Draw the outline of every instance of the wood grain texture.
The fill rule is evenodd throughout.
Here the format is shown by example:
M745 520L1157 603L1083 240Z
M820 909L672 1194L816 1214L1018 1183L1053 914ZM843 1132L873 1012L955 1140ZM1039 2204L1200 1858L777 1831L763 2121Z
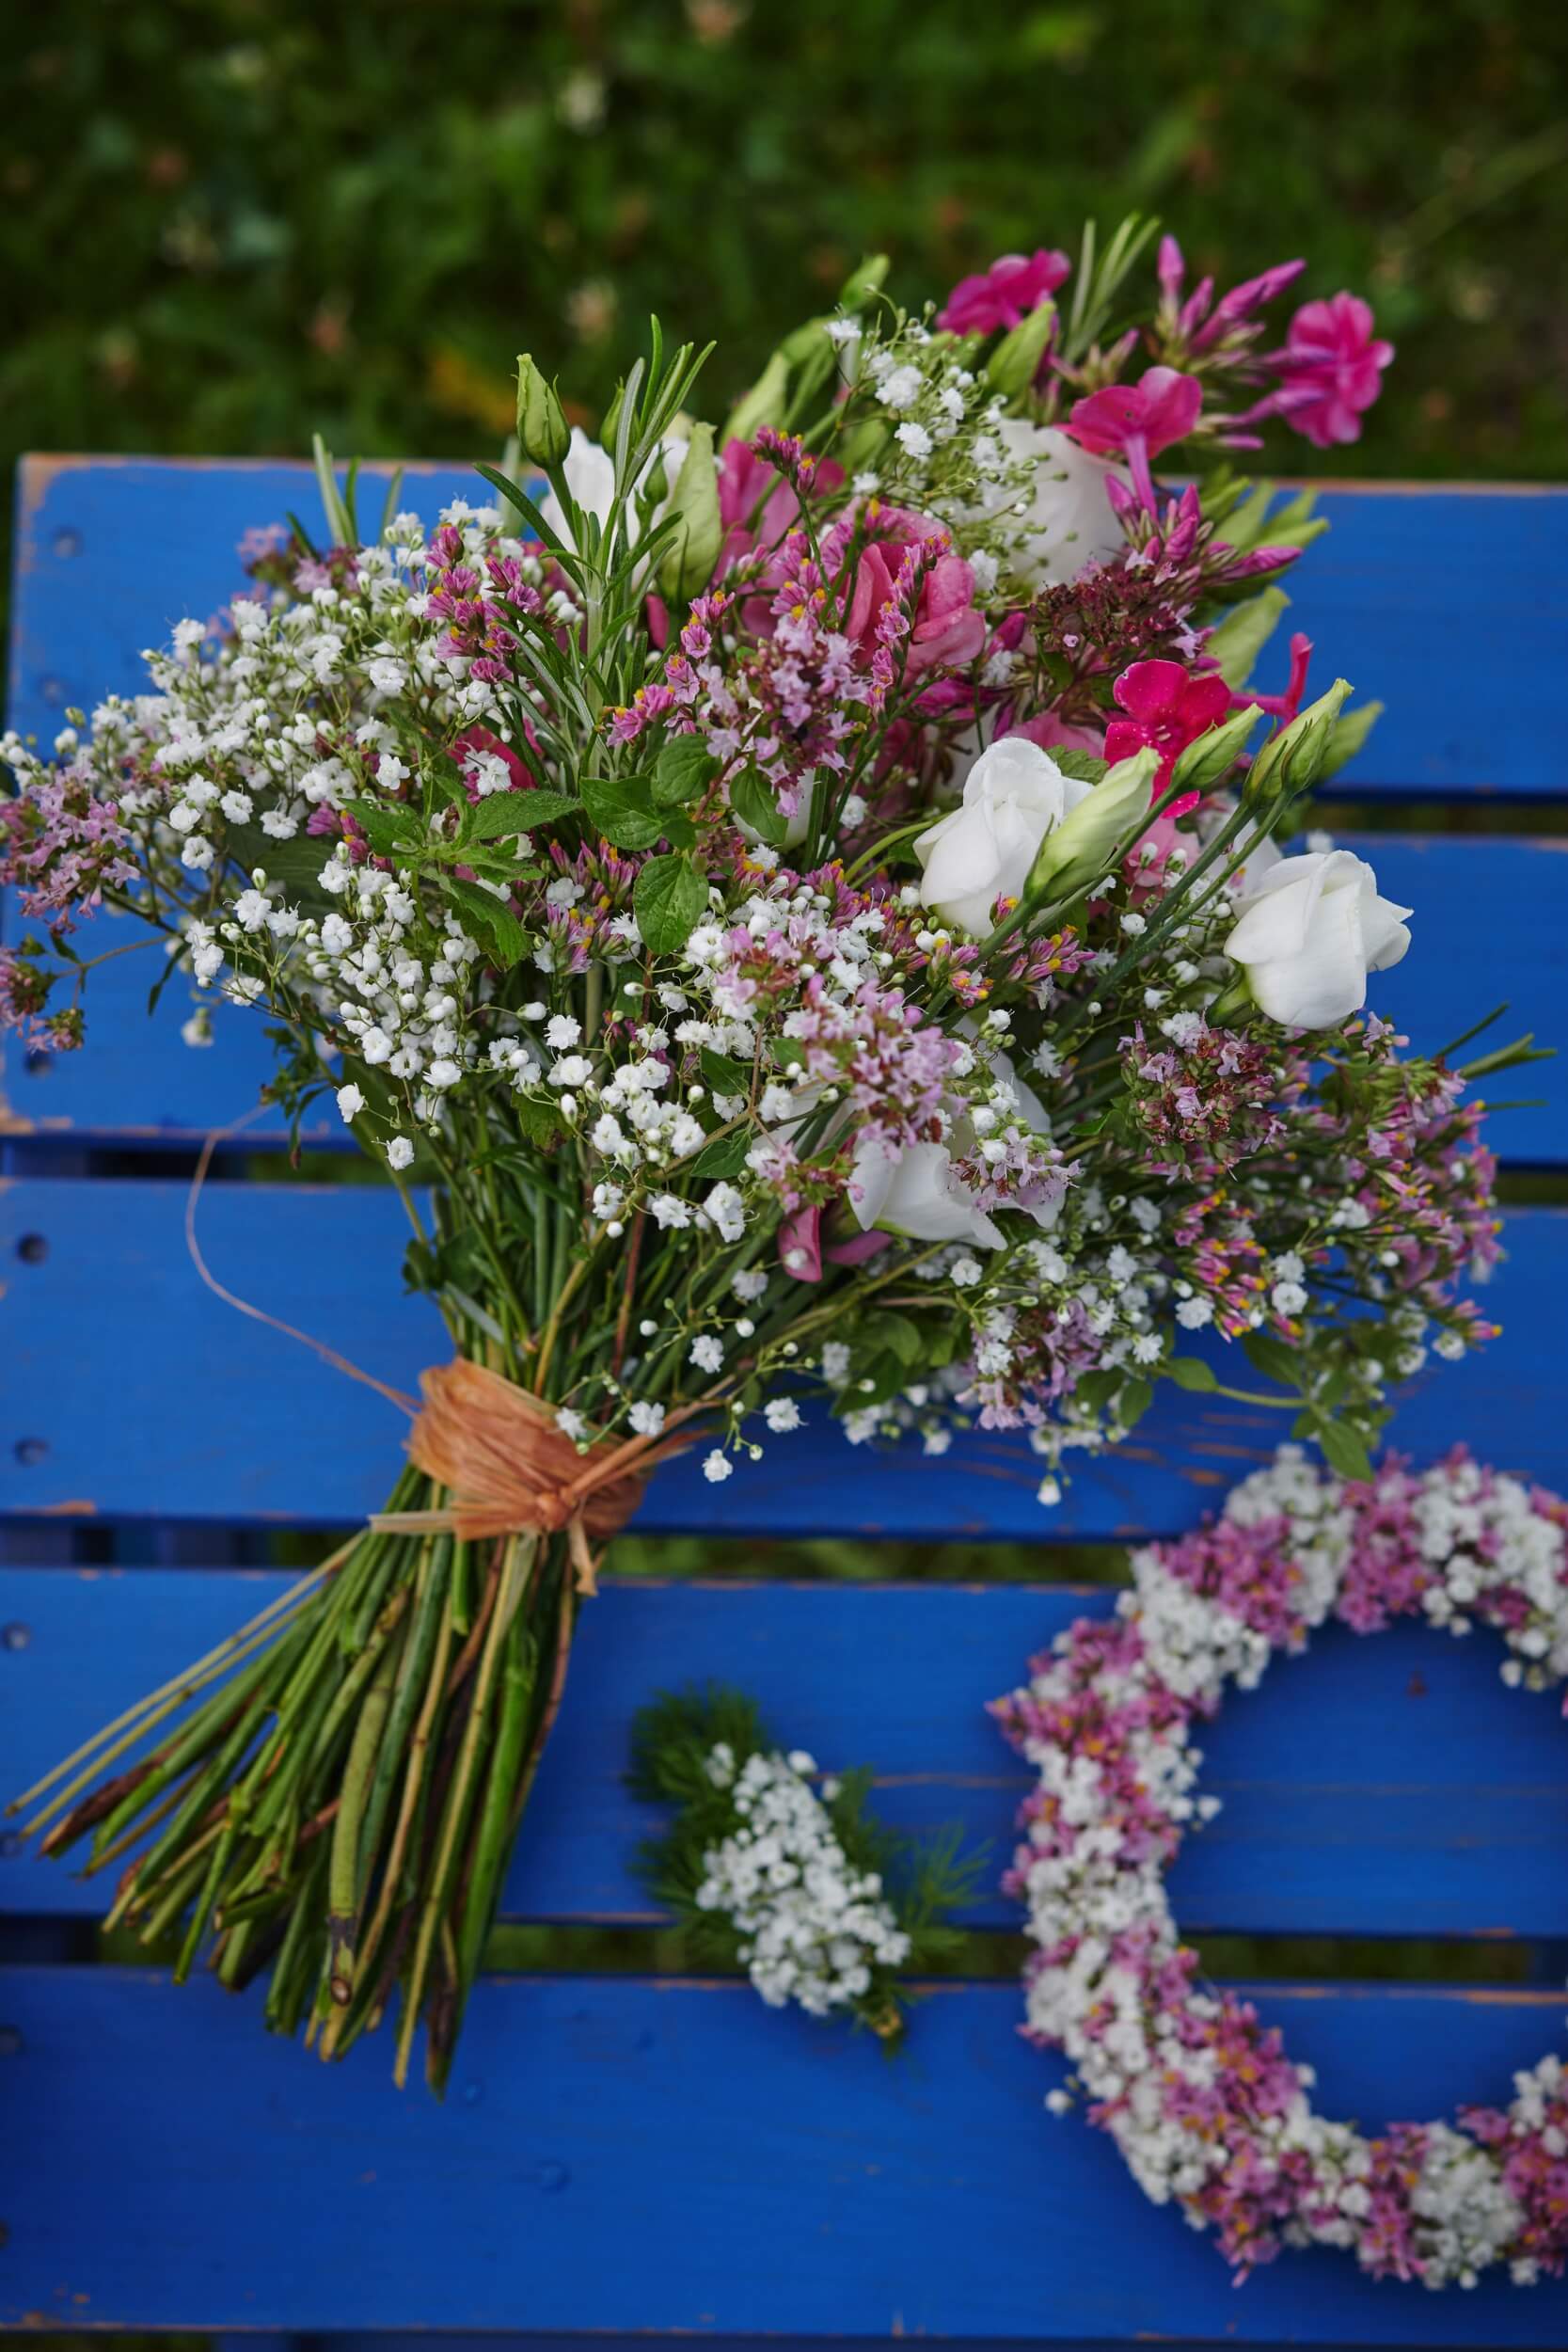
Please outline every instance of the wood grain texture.
M1343 2255L1291 2256L1235 2289L1213 2246L1145 2201L1103 2136L1041 2110L1061 2067L1020 2042L1015 1988L939 1990L917 2013L907 2055L888 2062L866 2040L766 2010L748 1989L634 1981L489 1979L477 1988L448 2102L395 2092L374 2042L336 2070L261 2033L254 2000L113 1969L0 1972L1 2097L48 2127L4 2137L0 2203L10 2235L0 2275L0 2324L71 2327L691 2331L794 2337L936 2337L1553 2347L1568 2334L1568 2288L1519 2292L1496 2280L1468 2295L1368 2282ZM1270 1990L1259 2004L1319 2074L1323 2109L1366 2121L1444 2115L1465 2099L1507 2096L1511 2071L1534 2060L1558 2030L1562 1996Z
M624 1788L631 1719L656 1690L727 1679L754 1693L780 1739L808 1747L827 1768L873 1765L879 1815L906 1829L958 1824L985 1862L970 1924L1017 1930L1020 1909L997 1891L1030 1775L986 1713L988 1702L1025 1679L1028 1660L1078 1614L1107 1612L1114 1597L1102 1589L648 1584L614 1581L583 1614L563 1708L508 1880L502 1913L511 1919L647 1923L660 1915L635 1876L633 1854L659 1818ZM1190 1840L1172 1875L1173 1898L1184 1927L1235 1931L1568 1937L1568 1740L1554 1697L1507 1692L1497 1675L1501 1648L1484 1634L1466 1643L1412 1625L1370 1638L1330 1628L1304 1660L1275 1662L1261 1692L1235 1695L1201 1739L1204 1789L1224 1800L1218 1820ZM219 1571L93 1573L0 1571L0 1802L265 1604L285 1580ZM103 1908L106 1886L15 1850L0 1862L0 1904L8 1915L88 1916Z

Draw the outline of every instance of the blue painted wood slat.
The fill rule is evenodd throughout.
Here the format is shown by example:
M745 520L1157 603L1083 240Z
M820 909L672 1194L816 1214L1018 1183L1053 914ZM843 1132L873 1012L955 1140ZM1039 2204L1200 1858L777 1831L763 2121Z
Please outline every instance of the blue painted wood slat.
M1078 1614L1109 1610L1111 1594L1069 1588L610 1583L582 1616L566 1696L507 1883L502 1914L512 1919L645 1923L660 1915L634 1874L633 1853L658 1818L624 1788L631 1719L656 1690L729 1679L755 1694L781 1739L808 1747L827 1768L873 1765L879 1812L894 1825L921 1831L957 1822L985 1859L972 1925L1017 1930L1022 1914L998 1889L1029 1775L985 1711L988 1702L1025 1679L1028 1660ZM1502 1651L1485 1635L1466 1644L1414 1625L1370 1638L1330 1628L1304 1660L1276 1662L1259 1693L1235 1696L1201 1738L1204 1788L1224 1799L1218 1820L1190 1839L1172 1877L1173 1898L1184 1927L1245 1932L1568 1936L1568 1740L1555 1697L1507 1692L1497 1673ZM286 1580L230 1572L0 1572L0 1803L261 1608ZM91 1915L103 1908L107 1887L14 1848L0 1863L0 1907L8 1914Z
M184 1250L184 1184L125 1180L114 1184L19 1179L0 1193L0 1263L8 1266L6 1425L0 1432L0 1516L53 1513L191 1520L352 1521L380 1506L397 1468L404 1425L395 1408L283 1335L242 1317L201 1286ZM936 1460L913 1448L850 1452L833 1425L769 1442L763 1460L714 1488L691 1454L665 1467L651 1484L637 1527L781 1537L817 1534L1055 1540L1180 1532L1285 1435L1291 1416L1166 1389L1132 1438L1099 1460L1076 1460L1065 1502L1048 1512L1036 1501L1040 1465L1019 1439L974 1436ZM397 1273L408 1231L397 1196L378 1187L212 1184L198 1208L202 1249L214 1275L244 1297L343 1350L369 1372L405 1390L448 1349L430 1301L400 1295ZM1508 1259L1483 1295L1504 1336L1460 1365L1434 1364L1407 1387L1393 1425L1393 1441L1429 1460L1464 1437L1481 1457L1568 1489L1568 1435L1557 1401L1563 1300L1568 1297L1568 1212L1521 1209L1507 1225Z
M447 2104L393 2090L374 2042L334 2070L260 2032L255 2001L113 1969L0 1971L0 2097L48 2129L7 2136L0 2153L0 2208L10 2233L0 2275L0 2325L673 2332L936 2338L1560 2346L1568 2322L1568 2287L1521 2292L1494 2277L1470 2296L1367 2281L1342 2254L1290 2255L1237 2290L1212 2245L1145 2201L1104 2136L1040 2106L1061 2066L1020 2044L1016 1987L940 1989L917 2012L907 2055L888 2061L866 2040L766 2010L749 1990L670 1982L491 1979L477 1988ZM1446 2114L1465 2099L1507 2096L1511 2071L1533 2061L1558 2030L1562 1995L1266 1989L1259 2004L1318 2074L1323 2111L1383 2121Z

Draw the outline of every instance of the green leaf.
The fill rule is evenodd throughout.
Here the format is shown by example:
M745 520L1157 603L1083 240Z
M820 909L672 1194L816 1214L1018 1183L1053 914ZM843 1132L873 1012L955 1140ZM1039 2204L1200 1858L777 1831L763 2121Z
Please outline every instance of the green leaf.
M582 780L582 805L589 820L604 838L617 848L635 851L653 848L665 835L665 818L652 808L647 778L595 776Z
M708 883L687 857L676 853L649 859L639 873L633 894L633 909L644 946L655 955L677 954L706 910L708 901Z
M911 1368L922 1362L926 1353L920 1326L906 1316L885 1310L878 1310L863 1315L856 1324L857 1342L878 1355L890 1352L905 1367Z
M1160 1368L1164 1375L1184 1391L1191 1392L1211 1392L1217 1387L1217 1376L1208 1363L1196 1357L1168 1358Z
M1314 781L1321 786L1343 768L1359 753L1385 707L1381 702L1373 701L1339 714L1334 722L1326 751L1317 770Z
M501 969L509 969L520 960L530 945L529 934L508 907L489 892L457 878L444 878L444 889L465 915L467 926L489 943L494 962Z
M1246 1333L1242 1343L1249 1361L1265 1376L1289 1389L1300 1389L1303 1385L1304 1361L1300 1352L1272 1333L1259 1330Z
M1080 1398L1095 1412L1101 1411L1121 1386L1122 1375L1115 1370L1097 1370L1085 1375L1076 1382L1073 1391L1074 1396Z
M714 1092L729 1096L750 1096L753 1073L752 1064L721 1055L709 1048L704 1047L699 1051L699 1062L705 1081Z
M540 788L495 793L475 803L464 828L468 839L494 839L526 832L581 811L577 799L558 791Z
M698 796L709 786L722 764L715 757L700 736L690 735L672 738L663 745L655 767L651 795L657 807L678 806Z
M320 882L320 874L332 856L335 845L330 837L306 835L303 832L287 841L277 840L264 834L259 825L230 825L225 834L225 852L249 874L261 866L271 880L281 882L290 901L309 899L325 904L329 896Z
M1131 1429L1147 1412L1153 1400L1153 1386L1148 1379L1140 1376L1128 1379L1122 1384L1117 1408L1117 1420L1123 1428Z
M530 1142L539 1148L548 1148L559 1141L566 1132L564 1123L552 1104L526 1095L515 1095L512 1100L511 1114Z
M715 1138L704 1147L689 1167L689 1174L694 1179L714 1180L733 1178L743 1171L753 1136L748 1130L742 1128Z
M1072 779L1093 785L1100 783L1108 771L1109 764L1105 759L1082 750L1053 746L1047 755L1062 774Z
M1260 651L1275 631L1291 600L1278 587L1270 586L1257 596L1234 609L1213 630L1205 646L1205 655L1218 660L1222 679L1234 691L1244 687Z
M1371 1481L1373 1467L1366 1445L1359 1434L1342 1420L1314 1416L1314 1432L1327 1463L1343 1478L1362 1482Z
M730 803L736 818L769 847L783 850L787 839L788 822L779 808L773 789L754 766L748 766L730 785Z

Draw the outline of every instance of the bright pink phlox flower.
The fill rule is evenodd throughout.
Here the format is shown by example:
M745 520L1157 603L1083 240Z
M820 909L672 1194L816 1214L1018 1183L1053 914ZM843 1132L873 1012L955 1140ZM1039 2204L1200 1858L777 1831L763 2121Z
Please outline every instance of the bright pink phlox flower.
M1165 448L1186 437L1196 425L1202 407L1203 390L1198 378L1161 365L1146 371L1137 385L1113 385L1082 399L1073 405L1066 430L1085 450L1099 455L1124 453L1145 509L1152 515L1157 509L1149 462Z
M1005 253L985 273L965 277L955 286L937 320L937 327L958 334L988 334L999 328L1013 329L1069 276L1071 263L1065 252L1039 248L1030 256Z
M1304 632L1296 631L1290 640L1290 668L1287 687L1280 695L1268 695L1246 691L1234 692L1230 698L1232 707L1241 707L1251 702L1287 723L1298 716L1306 689L1313 643Z
M974 609L974 579L969 564L947 547L936 555L921 583L912 626L902 642L905 672L910 676L936 666L960 668L976 659L984 644L988 628L983 614ZM885 505L864 514L865 539L860 549L842 631L867 663L884 641L878 631L885 610L894 600L902 559L911 548L947 538L942 525L933 518ZM823 551L829 571L835 573L848 548L857 518L850 514L833 527Z
M1167 788L1177 756L1191 743L1226 717L1232 704L1229 690L1218 675L1193 676L1178 662L1153 659L1132 664L1117 678L1113 689L1116 702L1128 716L1112 721L1106 729L1104 756L1114 764L1148 746L1160 752L1161 762L1151 797L1156 798ZM1197 803L1199 794L1191 793L1171 803L1172 816L1185 814Z
M1268 364L1279 370L1282 387L1251 414L1279 413L1319 449L1358 439L1361 414L1374 403L1381 389L1381 374L1394 358L1394 346L1373 335L1373 312L1365 301L1343 291L1332 298L1305 304L1292 318L1284 349L1269 356Z

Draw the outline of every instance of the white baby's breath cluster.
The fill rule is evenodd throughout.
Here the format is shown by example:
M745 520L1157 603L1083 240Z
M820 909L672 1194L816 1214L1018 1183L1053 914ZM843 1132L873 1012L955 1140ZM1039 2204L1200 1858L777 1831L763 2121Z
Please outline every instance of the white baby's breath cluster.
M751 1981L768 2006L780 2008L793 2002L818 2018L850 2008L870 1991L876 1967L897 1968L909 1956L911 1939L900 1927L878 1872L855 1869L838 1838L829 1807L838 1788L831 1779L815 1788L816 1760L805 1752L754 1754L738 1763L733 1747L721 1740L708 1753L705 1768L715 1788L728 1792L737 1819L735 1830L706 1852L695 1900L700 1909L726 1914L735 1926Z
M1028 1977L1030 2033L1063 2051L1148 2197L1181 2202L1195 2227L1218 2226L1232 2262L1267 2258L1242 2230L1227 2237L1226 2207L1232 2182L1268 2180L1287 2159L1307 2160L1306 2181L1277 2231L1284 2243L1348 2247L1371 2269L1469 2286L1487 2265L1506 2259L1520 2284L1541 2271L1504 2167L1520 2141L1538 2136L1552 2161L1568 2153L1557 2058L1515 2077L1515 2099L1490 2136L1431 2123L1404 2146L1404 2173L1415 2168L1398 2249L1376 2205L1384 2144L1313 2111L1311 2070L1264 2053L1274 2111L1256 2111L1252 2076L1227 2106L1227 2052L1237 2041L1235 1996L1197 1988L1165 1892L1165 1872L1181 1838L1219 1812L1219 1800L1196 1793L1201 1756L1188 1727L1214 1711L1227 1685L1255 1688L1276 1647L1297 1650L1333 1613L1366 1631L1414 1607L1455 1635L1489 1621L1508 1645L1502 1678L1537 1690L1568 1675L1568 1557L1560 1505L1459 1455L1418 1476L1389 1464L1370 1487L1337 1480L1290 1446L1228 1497L1222 1522L1250 1538L1238 1552L1200 1534L1133 1553L1134 1588L1117 1602L1124 1635L1085 1620L1055 1639L1053 1660L997 1710L1040 1782L1013 1875L1038 1953ZM1046 2104L1063 2113L1072 2101L1059 2090Z

